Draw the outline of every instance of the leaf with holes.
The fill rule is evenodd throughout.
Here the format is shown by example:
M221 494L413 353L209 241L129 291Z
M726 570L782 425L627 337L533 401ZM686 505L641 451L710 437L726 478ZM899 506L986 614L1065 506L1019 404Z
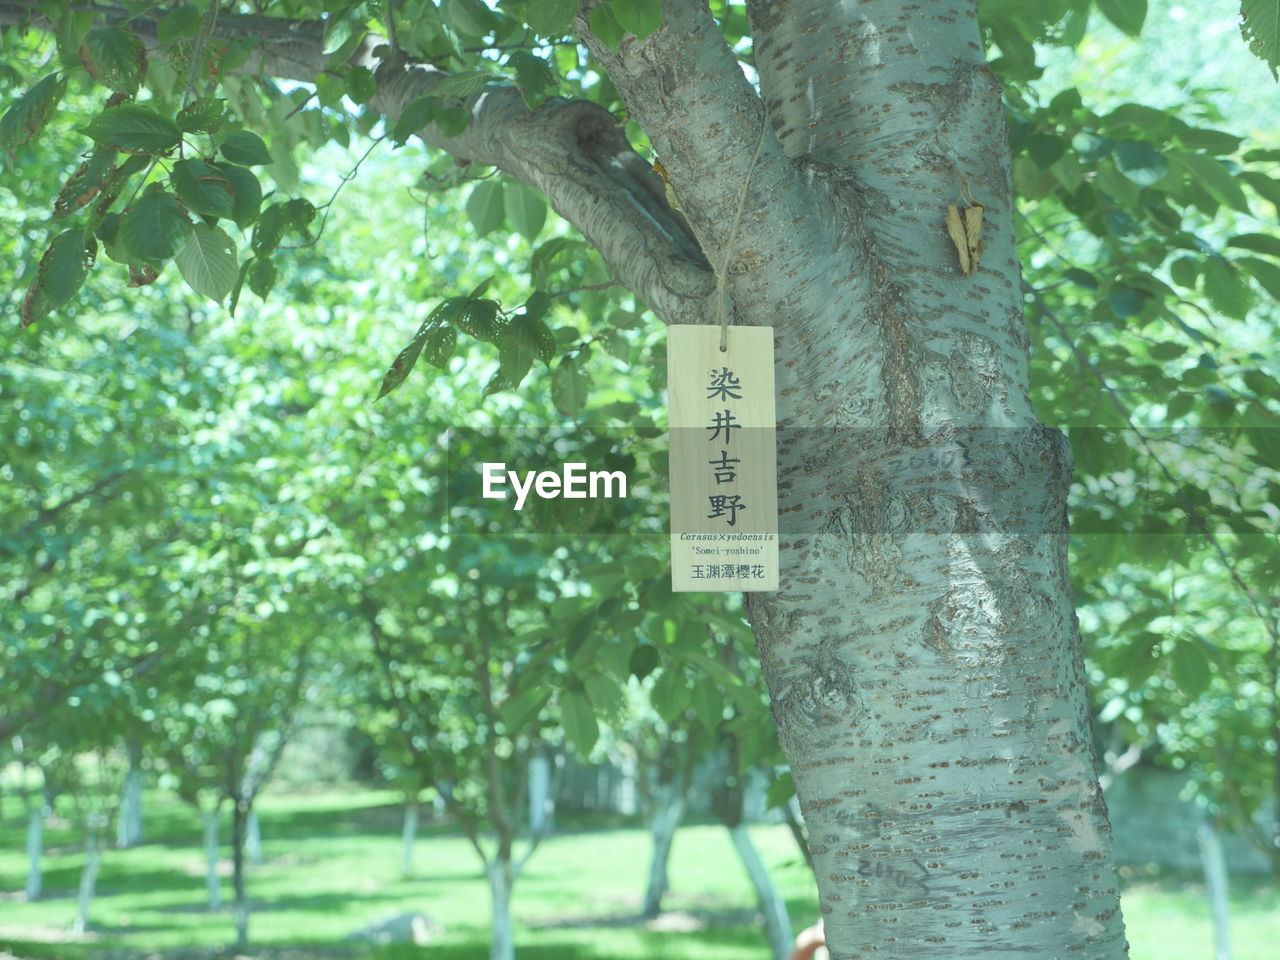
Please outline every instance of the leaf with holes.
M36 138L48 123L66 91L67 85L67 75L55 72L44 77L13 103L0 120L0 149L9 154Z
M227 161L243 166L262 165L273 163L265 143L258 135L250 131L241 129L230 133L220 146L220 152Z
M177 113L176 122L181 131L191 133L213 133L220 127L225 119L224 100L211 97L205 97L195 100Z
M186 243L191 234L191 224L179 200L172 194L163 191L158 184L152 184L121 218L116 236L117 241L130 261L150 262L167 260L179 252Z
M1277 0L1242 0L1240 29L1249 49L1270 68L1274 78L1280 80L1280 6Z
M21 313L21 326L25 327L40 319L52 310L66 303L81 287L96 255L97 242L91 238L86 245L83 230L70 228L56 236L38 263L36 276L23 302Z
M236 282L239 268L235 253L235 244L223 230L201 222L196 222L192 236L175 258L175 262L182 276L193 290L219 303L230 293Z
M93 78L114 91L131 96L136 93L146 69L146 54L141 40L130 30L121 25L94 28L88 32L80 49L80 56L83 64Z
M250 290L260 298L265 299L276 282L277 272L274 262L268 258L255 257L250 264L246 277Z
M124 104L119 106L108 108L90 121L84 132L98 143L112 145L125 151L159 154L167 153L178 145L181 139L181 132L176 123L149 107L135 104Z
M482 299L469 299L457 316L456 325L460 331L481 340L491 342L496 341L501 332L501 326L497 318L498 303L492 300Z
M113 147L99 147L94 150L89 159L83 162L67 181L55 200L53 209L55 218L62 218L93 201L109 183L117 170L115 162L118 153Z

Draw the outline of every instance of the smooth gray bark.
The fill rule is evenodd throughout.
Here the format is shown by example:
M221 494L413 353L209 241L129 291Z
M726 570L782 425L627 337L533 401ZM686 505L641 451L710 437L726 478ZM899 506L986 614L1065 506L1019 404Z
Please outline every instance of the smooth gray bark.
M77 897L77 910L72 929L75 934L82 935L87 932L90 918L90 908L96 887L96 881L101 863L101 834L106 824L105 819L99 814L95 812L86 817L84 849L85 853L85 862L82 868Z
M414 862L413 855L419 819L420 804L418 799L415 795L405 800L403 807L403 814L401 856L401 876L408 880L414 876Z
M554 800L551 790L552 778L552 761L545 751L540 750L529 759L528 786L529 830L534 834L547 834L553 828Z
M1213 923L1215 960L1231 960L1229 901L1229 888L1227 866L1219 834L1212 823L1205 822L1198 827L1197 836Z
M246 820L246 828L245 849L249 864L253 866L261 866L264 862L264 857L262 845L260 822L256 810L250 810Z
M27 807L26 848L28 863L25 888L27 902L33 902L40 898L43 887L42 860L43 852L43 835L45 812L43 805L38 802Z
M496 858L485 865L491 893L491 931L490 960L515 960L514 921L511 909L511 903L515 874L511 863Z
M136 744L130 744L128 749L129 765L122 788L120 807L117 819L116 844L117 849L127 849L143 842L143 778L141 748Z
M203 842L206 868L205 872L208 907L210 912L217 912L222 909L221 886L218 872L219 856L219 809L203 812Z
M675 834L684 817L686 805L685 786L683 780L678 777L670 781L659 783L652 799L652 811L650 829L652 851L645 896L642 909L643 917L654 918L660 914L662 900L669 889L669 860Z
M765 935L775 960L786 960L791 951L793 940L790 922L785 903L773 882L750 837L745 825L740 823L729 828L730 837L755 891L763 918Z

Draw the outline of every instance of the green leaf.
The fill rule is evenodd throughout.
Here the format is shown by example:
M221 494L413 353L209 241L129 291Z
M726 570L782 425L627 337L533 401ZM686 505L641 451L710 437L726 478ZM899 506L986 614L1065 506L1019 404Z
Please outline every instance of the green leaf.
M49 121L66 91L67 85L67 75L55 72L44 77L13 103L0 120L0 150L10 153L37 137Z
M591 32L610 49L617 52L625 32L616 18L611 2L606 0L592 8L589 19Z
M273 162L265 143L257 134L247 130L237 130L228 135L220 147L220 152L227 161L244 166L269 164Z
M90 240L87 246L83 231L79 229L68 229L55 237L39 262L34 280L23 303L21 325L25 327L40 319L50 311L66 303L81 287L93 262L97 247L96 241Z
M562 36L571 31L572 18L577 12L578 0L530 0L524 11L525 22L539 35L552 38Z
M142 42L133 32L120 25L95 28L87 33L81 49L81 58L84 65L94 79L116 92L132 95L137 91L146 68L146 55Z
M225 120L224 100L211 97L204 97L194 100L177 114L176 121L180 131L190 133L211 133L217 130Z
M1170 672L1175 682L1188 698L1194 700L1207 690L1211 680L1211 665L1200 645L1193 640L1183 639L1177 642L1173 649L1170 660Z
M639 679L643 679L651 673L658 667L660 660L657 649L650 644L637 644L633 649L629 657L628 664L629 672Z
M198 159L189 159L175 162L170 177L170 183L175 193L191 211L220 218L230 218L233 208L233 195L231 185L221 171Z
M586 402L588 385L574 357L566 356L557 365L552 376L552 400L557 409L567 416L576 418L581 412Z
M404 144L410 136L424 129L432 123L440 102L435 96L422 96L411 101L402 112L393 129L392 140L398 144Z
M117 241L131 260L148 262L167 260L179 252L187 242L191 234L191 224L178 198L162 190L158 184L152 184L121 218L117 232Z
M701 681L694 684L691 701L694 712L698 719L707 730L712 733L716 732L723 718L724 710L724 701L719 690L704 676Z
M499 368L486 389L487 393L502 389L515 389L521 384L528 373L536 356L536 349L531 330L518 318L508 326L498 343L499 351Z
M769 809L781 806L789 802L796 792L793 776L789 770L780 774L769 786L766 793L766 804Z
M1207 155L1185 154L1175 154L1174 161L1183 167L1193 181L1202 187L1217 200L1239 211L1246 213L1251 212L1247 199L1237 180L1227 169L1221 161Z
M479 236L483 236L502 226L504 219L504 185L498 181L489 180L476 184L466 202L465 209Z
M472 70L449 75L430 88L431 95L441 98L451 97L464 98L480 90L487 84L499 80L486 70Z
M1227 242L1226 246L1249 250L1280 258L1280 236L1256 233L1233 235Z
M1273 263L1254 257L1242 257L1233 262L1248 271L1259 284L1273 297L1280 301L1280 267Z
M436 127L445 138L450 138L458 135L467 129L471 118L470 110L460 106L453 106L440 109L434 119Z
M1200 261L1193 257L1182 257L1170 263L1170 276L1178 285L1188 289L1193 289L1197 286L1201 265Z
M1147 0L1097 0L1097 5L1102 14L1116 26L1128 35L1136 37L1140 34L1147 14Z
M481 340L491 342L496 341L501 329L497 319L498 303L492 300L482 299L468 299L455 320L457 328L464 333Z
M431 329L424 338L423 345L423 352L428 363L442 370L447 369L448 363L456 348L457 332L453 326L441 326Z
M586 758L599 738L599 726L593 710L585 697L567 690L562 693L560 698L561 718L567 743L575 749L582 756Z
M226 179L232 194L232 204L230 217L241 229L245 229L257 219L263 197L261 184L256 175L247 168L228 163L210 165Z
M1113 147L1113 156L1117 167L1125 177L1142 187L1151 186L1163 179L1169 168L1163 156L1149 144L1130 140L1123 140L1115 143Z
M1244 319L1253 303L1253 292L1245 279L1233 264L1219 257L1212 257L1206 262L1204 271L1205 293L1214 309L1227 316L1238 319Z
M231 291L236 281L239 268L235 253L235 244L225 232L202 222L197 222L190 240L175 257L175 262L182 276L194 291L220 303Z
M162 45L168 45L177 40L193 37L198 33L201 20L200 12L192 3L183 3L172 10L159 20L157 27L158 39Z
M251 245L256 255L269 254L277 248L283 236L287 223L284 204L277 203L270 206L263 211L255 226Z
M1124 319L1141 314L1146 299L1141 291L1126 285L1116 284L1108 295L1108 302L1117 318Z
M274 261L269 258L255 257L250 264L246 277L250 290L261 299L265 299L275 284L277 276L277 271Z
M93 119L84 130L95 142L113 145L121 150L151 153L167 153L178 145L181 139L181 131L173 120L158 113L152 108L135 104L125 104L105 110Z
M640 39L644 39L658 29L662 21L661 0L612 0L612 7L615 18L622 29L634 34Z
M347 94L350 99L357 104L364 105L377 93L377 84L373 72L363 65L355 65L348 69L345 79Z
M1269 66L1273 74L1273 78L1280 79L1280 4L1276 0L1241 0L1241 32L1252 53Z
M505 209L507 218L515 229L531 243L535 240L545 223L547 212L547 204L542 195L530 187L519 183L506 185L505 196Z
M546 93L557 85L557 78L547 61L527 51L516 51L507 58L507 66L515 70L517 84L528 106L535 107L545 100Z

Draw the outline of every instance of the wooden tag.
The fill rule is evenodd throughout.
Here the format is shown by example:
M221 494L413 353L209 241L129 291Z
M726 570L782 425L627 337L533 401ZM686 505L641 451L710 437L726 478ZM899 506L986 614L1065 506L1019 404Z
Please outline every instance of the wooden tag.
M668 373L671 509L672 591L770 591L778 589L778 554L773 327L729 327L726 352L720 351L721 327L714 325L673 325L668 327Z

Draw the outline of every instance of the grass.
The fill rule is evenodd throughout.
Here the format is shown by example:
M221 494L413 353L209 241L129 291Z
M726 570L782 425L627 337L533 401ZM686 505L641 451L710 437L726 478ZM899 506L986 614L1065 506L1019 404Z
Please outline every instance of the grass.
M260 809L266 863L250 871L252 955L293 960L340 956L368 960L486 960L489 894L476 855L467 842L441 825L425 825L417 849L418 878L399 878L399 812L392 793L361 792L265 796ZM722 828L703 824L681 828L672 855L668 929L637 923L649 850L645 832L631 827L563 828L540 848L517 884L514 903L520 960L768 960L753 912L754 896ZM0 960L6 955L63 960L150 960L158 954L194 958L212 954L230 941L234 930L229 910L210 915L205 906L200 827L188 807L158 792L147 797L147 844L133 850L106 851L92 912L92 937L79 941L65 933L75 912L75 894L82 860L78 832L68 823L53 821L46 833L45 897L34 903L24 903L23 823L11 798L0 816ZM1213 955L1207 901L1196 878L1127 871L1124 905L1134 960L1206 960ZM1274 887L1233 878L1232 928L1235 960L1269 960L1280 937L1280 897ZM813 884L785 827L761 826L751 832L789 906L796 929L813 921L816 902ZM342 939L381 915L419 910L443 924L444 934L428 948L368 948ZM223 896L231 900L230 880L224 879Z

